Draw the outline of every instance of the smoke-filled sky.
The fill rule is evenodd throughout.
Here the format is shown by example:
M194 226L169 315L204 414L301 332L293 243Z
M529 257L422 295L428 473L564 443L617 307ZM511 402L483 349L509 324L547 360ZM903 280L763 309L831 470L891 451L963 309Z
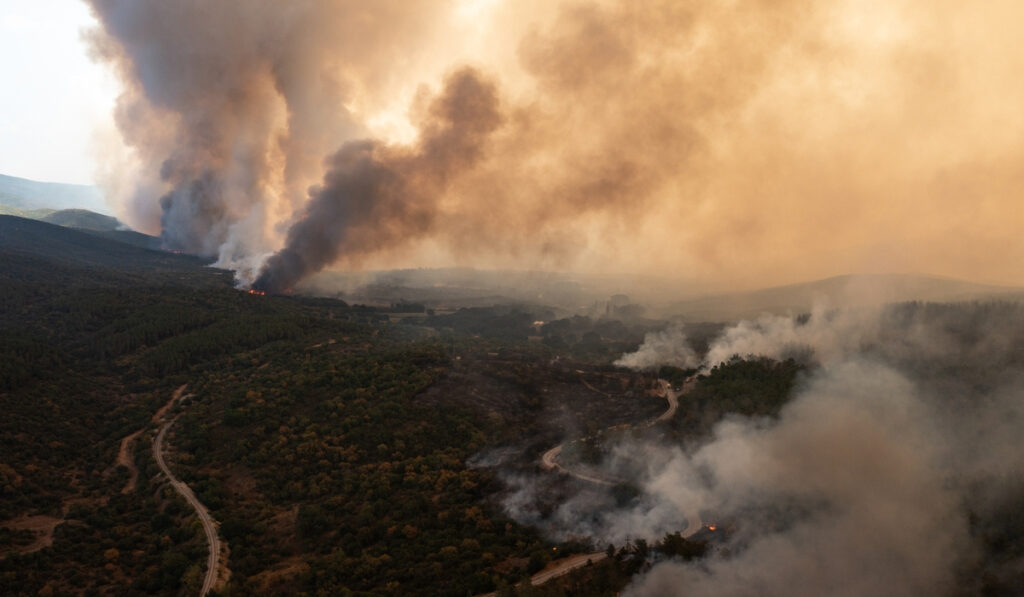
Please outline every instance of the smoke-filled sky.
M750 287L856 272L918 272L1000 283L1024 283L1024 247L1017 237L1024 219L1017 183L1024 177L1024 87L1023 10L1018 2L885 1L563 2L525 0L223 1L88 0L100 26L89 35L92 53L118 76L123 90L115 114L124 148L105 148L102 180L124 220L151 232L161 231L169 246L215 256L244 282L298 279L322 267L363 268L454 265L665 274L718 287Z

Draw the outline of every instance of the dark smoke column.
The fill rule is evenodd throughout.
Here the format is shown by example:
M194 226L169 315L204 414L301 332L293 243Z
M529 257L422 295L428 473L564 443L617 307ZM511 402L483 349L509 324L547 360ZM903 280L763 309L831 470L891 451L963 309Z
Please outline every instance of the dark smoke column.
M473 69L462 69L449 77L442 92L432 103L421 127L420 142L414 147L394 147L374 141L348 142L328 160L328 171L321 186L313 187L302 218L289 229L285 247L269 258L252 288L274 293L288 290L301 280L343 257L354 258L422 236L432 230L438 201L453 179L476 164L484 154L489 137L502 123L496 89Z

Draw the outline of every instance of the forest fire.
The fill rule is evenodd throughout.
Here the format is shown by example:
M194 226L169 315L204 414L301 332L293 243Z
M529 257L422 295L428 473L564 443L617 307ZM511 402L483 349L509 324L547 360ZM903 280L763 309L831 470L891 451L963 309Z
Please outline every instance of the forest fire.
M708 524L706 528L710 531L716 531L717 527L715 524Z
M250 287L247 292L252 295L262 296L266 296L266 292L261 290L251 289Z

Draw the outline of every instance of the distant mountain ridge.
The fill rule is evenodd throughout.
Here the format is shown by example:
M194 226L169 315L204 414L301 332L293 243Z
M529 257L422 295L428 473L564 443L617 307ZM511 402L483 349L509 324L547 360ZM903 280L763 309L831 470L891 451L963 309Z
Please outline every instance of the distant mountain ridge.
M144 234L130 229L114 217L96 213L85 209L67 209L56 211L51 209L21 210L0 204L0 215L7 215L36 220L82 231L97 236L147 249L159 250L163 248L160 238Z
M48 208L28 209L19 208L0 202L0 215L9 215L33 219L41 219L50 214L54 213L56 210Z
M398 301L418 302L436 308L528 303L558 308L566 312L600 317L606 314L605 303L611 293L623 292L623 280L592 281L585 275L546 272L477 270L468 268L427 269L354 272L322 272L306 281L298 291L316 296L330 296L353 302L384 305ZM843 307L911 301L951 302L995 299L1024 300L1024 287L990 285L933 276L906 274L856 274L753 290L688 296L671 290L672 282L668 280L650 280L633 288L627 299L650 309L651 316L677 318L691 322L719 322L755 318L763 313L784 314L809 312L814 306Z
M94 186L42 182L0 174L0 214L32 219L81 230L97 236L147 249L161 249L161 242L159 238L133 231L117 219L111 216L99 190Z
M48 208L56 210L73 208L86 209L99 213L106 214L110 212L99 189L94 186L59 183L43 182L0 174L0 203L23 210L31 210Z
M807 312L816 306L831 307L847 307L919 300L924 301L950 302L993 299L1024 300L1024 288L981 284L967 281L929 276L905 274L859 274L835 276L825 279L742 292L717 294L678 301L671 304L668 311L691 321L714 321L752 318L764 313L781 314Z
M839 307L917 300L942 302L993 299L1024 300L1024 288L990 285L932 276L899 274L847 275L744 292L722 293L676 299L684 294L673 291L671 281L655 279L627 284L621 279L537 271L497 271L455 267L435 269L411 269L374 272L324 272L306 281L300 292L323 296L334 296L350 301L386 304L398 301L417 301L432 306L469 306L520 303L541 304L601 317L604 299L629 287L629 294L646 306L658 305L655 311L663 316L675 316L687 321L726 321L756 317L763 313L804 313L816 306ZM71 228L89 236L144 249L161 249L161 239L130 230L109 214L99 190L93 186L42 182L0 174L0 218L15 216ZM39 233L60 240L55 247L63 246L72 251L79 250L51 230ZM29 230L25 224L12 225L9 221L0 226L0 233L10 229ZM107 247L116 256L121 250L115 244ZM32 245L31 238L20 239Z

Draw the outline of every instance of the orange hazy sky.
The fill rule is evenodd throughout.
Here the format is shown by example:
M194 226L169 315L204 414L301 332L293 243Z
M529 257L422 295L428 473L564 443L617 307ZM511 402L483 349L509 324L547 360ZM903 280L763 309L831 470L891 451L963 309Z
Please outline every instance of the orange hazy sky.
M324 176L325 159L346 141L370 136L396 147L416 144L428 107L450 72L469 65L498 90L502 125L487 137L486 150L470 167L446 177L443 190L418 204L415 224L389 213L388 244L348 248L335 266L346 268L459 265L662 274L701 281L713 287L747 287L859 272L915 272L1010 284L1024 284L1021 193L1024 152L1024 6L1017 2L928 0L554 2L534 0L331 2L224 2L207 15L200 2L169 19L139 19L145 36L112 18L124 3L94 0L106 30L95 34L94 50L121 82L118 146L105 145L101 179L123 218L150 232L160 227L159 196L213 168L226 190L226 221L210 244L239 269L282 247L289 224L302 218L309 188ZM134 42L168 53L162 61L142 65ZM159 2L139 1L132 10L158 10ZM166 178L170 155L180 179ZM232 24L227 33L214 37L219 21Z

